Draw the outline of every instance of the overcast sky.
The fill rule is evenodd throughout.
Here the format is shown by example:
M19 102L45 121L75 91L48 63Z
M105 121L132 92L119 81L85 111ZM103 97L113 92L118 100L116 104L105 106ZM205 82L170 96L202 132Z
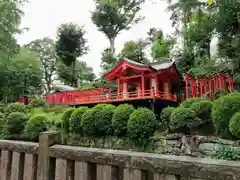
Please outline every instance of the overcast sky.
M99 32L96 27L91 20L91 15L90 11L94 10L94 4L92 0L29 0L30 2L24 6L23 10L25 14L23 18L21 27L26 27L30 29L18 37L19 44L25 44L33 40L40 38L46 37L56 38L56 31L60 24L68 22L73 22L78 24L83 25L87 33L86 36L90 49L89 53L80 59L86 61L89 66L93 67L95 73L97 74L101 71L100 64L101 52L107 47L109 47L109 43L107 39L102 32ZM123 46L124 42L131 40L136 40L140 38L144 38L148 30L152 27L161 28L165 33L170 34L173 30L169 17L170 15L166 11L167 4L163 1L159 0L154 5L150 0L144 4L141 13L141 15L145 16L145 20L134 26L128 31L121 32L121 34L117 37L116 42L116 51L119 52Z

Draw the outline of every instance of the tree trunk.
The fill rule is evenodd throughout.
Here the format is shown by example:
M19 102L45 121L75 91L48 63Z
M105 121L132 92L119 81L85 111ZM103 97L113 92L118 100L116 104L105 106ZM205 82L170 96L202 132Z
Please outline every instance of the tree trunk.
M110 49L112 54L114 55L115 53L115 38L111 38L109 39L110 43Z
M78 85L76 78L76 69L75 68L76 64L76 60L74 60L72 64L72 85L73 87L77 87Z

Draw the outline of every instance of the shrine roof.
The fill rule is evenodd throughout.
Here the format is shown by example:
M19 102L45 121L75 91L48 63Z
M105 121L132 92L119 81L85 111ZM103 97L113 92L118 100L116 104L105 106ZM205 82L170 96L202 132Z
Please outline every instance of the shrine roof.
M154 69L158 71L163 69L167 69L171 67L174 63L174 61L168 60L162 60L162 61L150 63L149 66Z
M168 59L164 59L157 62L150 63L146 64L137 62L129 59L127 58L123 58L118 64L118 65L109 72L104 75L104 79L114 78L118 73L122 71L122 69L127 67L138 71L147 71L149 72L154 71L158 71L162 70L167 69L174 65L175 67L175 62Z

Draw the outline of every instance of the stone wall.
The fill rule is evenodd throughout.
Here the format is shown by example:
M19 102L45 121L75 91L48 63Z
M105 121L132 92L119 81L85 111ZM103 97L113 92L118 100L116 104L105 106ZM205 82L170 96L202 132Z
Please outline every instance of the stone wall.
M195 157L202 157L211 156L220 146L218 142L219 141L226 145L232 146L240 150L240 141L233 141L221 139L211 136L203 136L195 135L188 136L181 134L170 134L165 136L159 135L154 135L148 143L146 147L136 147L129 139L125 138L108 137L104 138L77 137L69 139L68 145L72 145L86 147L113 149L124 150L149 152L159 154L185 155Z

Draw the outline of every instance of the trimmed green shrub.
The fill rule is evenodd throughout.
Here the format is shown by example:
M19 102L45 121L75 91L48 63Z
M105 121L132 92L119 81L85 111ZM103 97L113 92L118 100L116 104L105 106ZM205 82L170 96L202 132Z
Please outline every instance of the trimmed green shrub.
M82 134L82 130L81 121L82 116L88 109L88 107L82 107L75 109L71 115L69 122L69 132L75 134Z
M126 104L120 104L114 111L114 112L112 120L112 126L115 134L118 136L126 135L127 131L127 123L130 117L130 116L135 109L132 105Z
M228 127L229 126L229 122L232 117L235 113L240 111L240 95L237 95L240 93L233 93L235 94L231 94L224 96L223 96L214 101L212 111L212 118L213 124L216 130L217 134L222 136L225 137L229 137L231 134Z
M66 105L53 105L55 106L48 107L46 110L46 112L53 112L58 114L62 113L68 108L70 107Z
M47 126L46 121L47 123L47 117L44 115L36 115L32 117L27 121L25 128L25 131L27 136L30 140L37 141L39 137L39 135L40 133L45 131L47 130Z
M213 104L211 101L207 100L201 100L201 101L193 103L190 108L194 111L195 111L195 112L197 116L198 117L204 121L202 122L211 122L211 115Z
M4 113L4 112L6 105L5 103L1 102L0 103L0 113Z
M186 108L190 108L193 103L198 102L202 100L201 98L190 98L190 99L183 101L180 105L180 107Z
M170 117L172 113L175 108L173 107L167 107L163 109L160 115L160 118L163 125L169 125L170 123Z
M229 129L232 135L238 138L239 140L240 138L240 112L237 112L237 113L233 115L233 116L230 120L229 125Z
M21 103L11 103L10 105L9 103L4 112L6 115L7 115L13 112L25 112L25 105Z
M152 136L155 130L156 130L157 122L155 114L150 110L146 108L139 108L133 112L130 116L130 118L127 125L128 131L130 138L136 142L143 141L147 139L151 136Z
M67 134L69 127L69 121L72 114L75 110L75 108L70 108L72 107L68 108L63 112L62 119L62 127Z
M7 135L17 135L21 134L24 130L24 126L25 126L27 119L28 121L28 116L25 114L21 112L13 112L11 113L7 116L6 121L5 128Z
M200 126L199 125L203 122L196 117L196 113L191 109L189 108L179 107L175 109L174 109L170 117L170 129L173 131L180 131L184 133L189 133L190 129Z
M34 108L45 107L46 107L46 102L42 99L34 99L30 102L29 106L30 104L30 107Z
M104 136L112 133L112 118L114 111L116 107L110 104L99 104L97 105L91 109L86 111L82 116L82 125L83 131L85 135L94 136Z
M0 112L0 131L1 133L4 128L5 122L5 115L4 114Z

